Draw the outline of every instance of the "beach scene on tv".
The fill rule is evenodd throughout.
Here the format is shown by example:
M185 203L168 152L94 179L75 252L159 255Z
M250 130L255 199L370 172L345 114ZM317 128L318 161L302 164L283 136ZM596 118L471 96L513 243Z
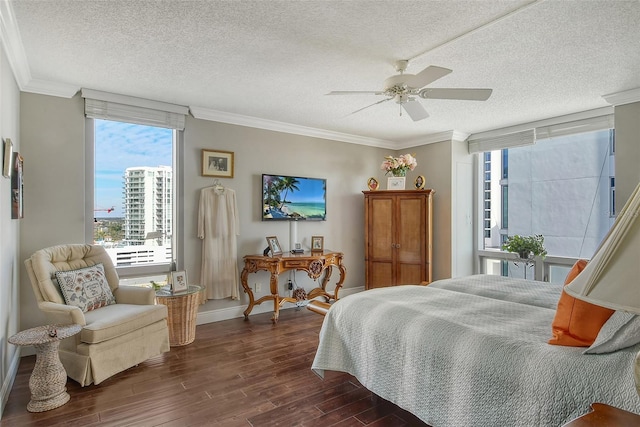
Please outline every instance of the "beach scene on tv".
M317 178L308 178L273 175L263 175L263 220L326 220L326 180Z

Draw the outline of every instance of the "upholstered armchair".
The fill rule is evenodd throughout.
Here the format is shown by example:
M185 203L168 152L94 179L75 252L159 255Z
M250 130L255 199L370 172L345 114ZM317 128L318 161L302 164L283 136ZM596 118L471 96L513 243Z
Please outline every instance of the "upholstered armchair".
M152 289L130 286L119 286L119 278L111 260L103 247L95 245L72 244L51 247L36 252L24 262L39 306L51 324L78 324L83 327L80 333L61 341L59 351L60 359L70 377L83 386L100 383L113 375L169 350L167 319L167 306L155 304L155 294ZM91 296L98 296L97 300L92 300Z

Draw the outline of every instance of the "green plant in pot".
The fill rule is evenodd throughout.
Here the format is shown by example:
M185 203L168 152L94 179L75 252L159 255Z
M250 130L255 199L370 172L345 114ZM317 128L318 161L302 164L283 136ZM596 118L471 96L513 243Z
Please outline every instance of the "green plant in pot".
M524 236L516 235L508 237L506 241L502 246L502 249L511 252L518 254L519 258L524 259L529 259L535 256L539 256L543 257L548 253L544 247L544 236L539 234L538 235Z

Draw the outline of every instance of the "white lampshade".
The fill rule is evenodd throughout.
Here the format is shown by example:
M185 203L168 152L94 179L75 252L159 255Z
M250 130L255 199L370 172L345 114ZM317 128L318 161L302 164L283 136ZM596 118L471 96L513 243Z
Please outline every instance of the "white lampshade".
M601 306L616 310L620 310L640 314L640 183L634 191L618 216L614 224L596 252L585 268L565 289L567 293L579 299Z

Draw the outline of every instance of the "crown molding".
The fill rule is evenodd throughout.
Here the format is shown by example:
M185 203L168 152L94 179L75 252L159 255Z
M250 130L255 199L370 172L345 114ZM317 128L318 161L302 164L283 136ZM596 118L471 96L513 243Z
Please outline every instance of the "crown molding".
M189 107L191 113L194 118L256 128L292 134L332 140L362 145L391 149L397 149L396 143L392 141L366 137L303 126L295 125L287 123L231 113L194 106Z
M425 145L435 143L449 141L465 141L471 134L460 131L452 130L431 134L426 135L419 138L407 141L400 144L396 149L403 149Z
M605 101L614 106L624 105L631 103L640 102L640 88L637 88L629 90L610 94L606 95L602 95Z
M31 79L22 89L23 92L27 92L66 98L71 98L77 94L81 90L80 86L43 80Z
M31 79L31 76L19 31L11 3L7 1L0 1L0 36L2 39L2 44L9 63L20 90L22 90Z
M2 45L13 73L15 79L20 91L62 97L71 98L80 90L79 86L42 80L33 79L31 75L23 45L16 21L11 2L5 1L0 1L0 36L2 40Z

